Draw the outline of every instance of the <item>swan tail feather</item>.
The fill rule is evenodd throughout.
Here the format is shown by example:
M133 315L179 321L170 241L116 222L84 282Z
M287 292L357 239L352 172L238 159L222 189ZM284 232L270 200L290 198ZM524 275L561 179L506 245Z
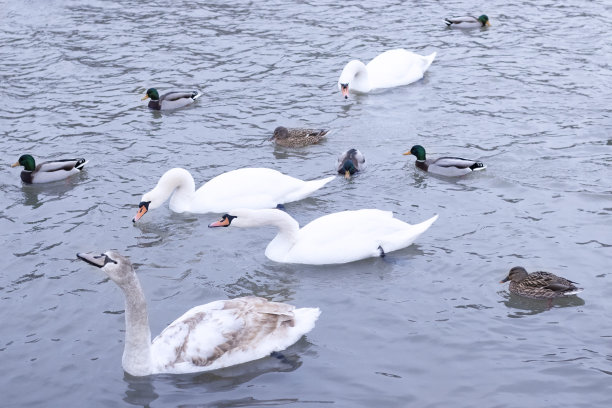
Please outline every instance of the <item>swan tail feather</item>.
M400 231L388 236L381 242L379 247L386 253L404 248L410 245L436 221L439 215L435 215L426 221L413 225L408 229L404 231Z
M331 176L326 178L309 181L305 181L303 185L299 190L295 191L290 194L285 198L284 202L288 202L297 201L306 197L324 186L335 178L335 176Z

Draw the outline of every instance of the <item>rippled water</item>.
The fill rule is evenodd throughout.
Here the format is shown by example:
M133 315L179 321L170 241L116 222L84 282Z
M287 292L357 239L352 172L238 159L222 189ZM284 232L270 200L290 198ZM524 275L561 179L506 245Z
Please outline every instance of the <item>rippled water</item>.
M3 406L312 406L331 404L338 407L609 406L612 376L610 305L612 225L611 3L604 1L528 1L463 2L218 1L5 1L0 8L1 145L6 165L0 171L3 200L0 217L4 267L0 273L0 360L4 376L0 386ZM172 214L166 205L147 214L136 227L130 223L142 194L152 188L163 171L178 166L190 169L198 185L223 172L245 166L267 166L306 180L333 174L337 154L353 146L367 155L368 169L348 183L341 177L306 200L287 205L287 209L302 225L323 214L352 208L379 208L394 211L400 219L416 224L438 212L440 219L413 246L385 257L337 266L318 267L272 263L263 255L273 229L210 230L205 227L218 215ZM74 259L76 251L117 249L132 258L147 296L153 335L188 308L214 300L253 294L302 306L319 306L323 312L314 330L285 352L286 361L269 358L215 373L131 378L120 368L123 345L123 299L118 288L94 269ZM352 57L367 61L384 50L399 47L438 56L421 82L343 101L335 84L343 65ZM586 290L577 297L546 303L515 298L499 282L513 265L552 271L579 282ZM83 173L65 182L34 186L21 185L18 170L7 167L26 151L41 159L82 156L91 161ZM460 180L441 179L419 172L402 153L418 142L433 156L450 154L482 159L489 169ZM277 125L329 127L335 132L322 144L300 149L276 148L265 139ZM200 88L205 94L195 106L171 113L150 112L140 98L151 85L161 90ZM444 28L443 16L488 13L493 26L486 30L457 31Z

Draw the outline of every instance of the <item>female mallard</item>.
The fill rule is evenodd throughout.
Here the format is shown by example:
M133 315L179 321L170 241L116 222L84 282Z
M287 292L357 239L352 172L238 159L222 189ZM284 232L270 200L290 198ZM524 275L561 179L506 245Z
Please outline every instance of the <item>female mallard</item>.
M485 169L486 167L482 162L466 159L454 157L443 157L435 159L426 159L426 151L421 145L414 145L409 152L403 153L405 155L414 155L417 159L415 163L416 167L431 173L450 177L461 176L476 171Z
M537 299L549 299L577 294L584 289L575 286L576 282L555 275L551 273L539 271L528 274L526 270L522 267L517 267L512 268L509 272L508 276L499 283L503 283L510 281L509 289L511 293L530 298Z
M151 99L148 104L148 108L155 110L170 110L180 108L190 104L197 100L202 95L198 90L187 92L173 91L165 94L160 97L158 91L154 88L149 88L142 100Z
M135 377L161 373L174 373L178 374L208 371L244 363L265 357L276 351L280 351L295 343L304 335L313 329L320 312L319 308L297 308L288 304L269 301L263 298L251 296L217 301L194 307L170 324L152 342L145 297L136 274L129 259L112 250L105 253L78 253L77 257L101 269L121 288L125 298L125 337L122 364L124 370Z
M46 183L64 179L74 174L79 173L87 162L84 158L72 159L64 159L44 162L36 165L35 160L31 155L25 154L20 157L18 161L10 167L23 166L24 168L20 175L22 181L29 184L38 183Z
M318 143L326 136L329 131L328 129L315 129L293 128L287 128L280 126L274 130L273 136L268 140L274 140L277 145L288 147L303 147L309 145Z
M480 28L490 26L489 19L487 15L482 15L477 18L476 17L468 16L453 18L445 18L445 22L447 25L447 27L466 28Z
M358 150L353 148L343 153L338 157L337 168L337 172L344 175L346 179L350 179L351 175L363 169L365 161L364 155Z

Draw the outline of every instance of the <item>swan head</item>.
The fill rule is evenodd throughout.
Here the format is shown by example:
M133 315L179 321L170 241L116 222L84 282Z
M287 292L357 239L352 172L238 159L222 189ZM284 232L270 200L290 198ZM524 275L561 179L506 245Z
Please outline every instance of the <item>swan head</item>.
M159 100L159 95L158 91L154 88L149 88L146 92L145 96L140 100L145 100L149 98L151 98L151 100Z
M227 213L222 216L221 220L212 223L208 225L209 228L222 227L229 227L231 224L233 220L237 218L237 216L233 216Z
M489 26L491 25L489 21L489 19L487 15L480 15L477 20L481 23L483 27L485 26Z
M209 228L234 226L242 228L255 227L266 225L274 225L279 222L290 220L294 220L286 213L278 209L247 209L245 208L232 210L228 213L224 214L219 221L209 224Z
M30 171L34 171L36 167L34 158L30 155L29 154L25 154L25 155L20 156L17 162L11 165L11 167L23 166L25 170Z
M528 274L526 270L522 267L518 266L511 268L507 277L501 281L500 282L500 283L504 283L508 281L516 282L520 282L528 276Z
M120 286L124 285L130 278L133 272L133 268L129 259L114 251L110 250L103 253L92 252L84 253L77 253L77 257L82 260L101 269L116 283Z
M348 99L349 91L349 84L348 82L346 83L339 83L339 85L342 95L345 99Z
M136 215L133 219L133 224L137 221L147 212L152 201L146 199L148 198L144 197L148 195L146 193L139 204L139 209Z
M412 155L416 156L417 160L422 161L426 160L426 152L424 148L420 145L414 145L411 149L410 151L403 153L403 155Z

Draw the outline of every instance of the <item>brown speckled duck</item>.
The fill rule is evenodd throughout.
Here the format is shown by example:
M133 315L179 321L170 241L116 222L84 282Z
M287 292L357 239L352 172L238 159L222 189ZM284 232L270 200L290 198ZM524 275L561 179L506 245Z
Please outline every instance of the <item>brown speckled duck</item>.
M328 129L315 129L293 128L287 128L280 126L274 130L273 136L268 140L274 140L277 145L287 147L302 147L313 144L319 143L329 131Z
M511 293L530 298L537 299L550 299L572 295L576 294L584 290L575 286L576 282L560 277L548 272L541 271L529 273L522 267L516 266L511 269L507 277L499 283L503 283L510 281L509 289Z

